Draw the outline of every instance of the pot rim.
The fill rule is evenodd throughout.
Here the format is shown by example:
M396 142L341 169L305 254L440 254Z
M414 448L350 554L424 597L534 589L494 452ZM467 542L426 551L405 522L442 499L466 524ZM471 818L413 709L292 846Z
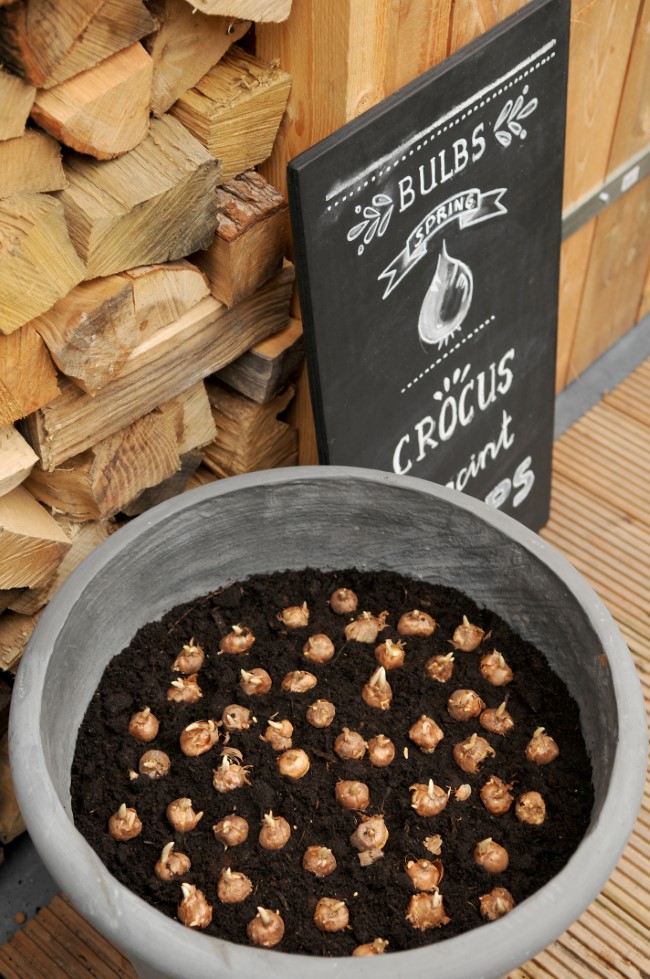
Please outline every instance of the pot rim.
M52 875L93 924L137 963L145 945L149 945L146 962L168 975L186 976L188 960L196 977L220 975L219 964L233 977L257 979L260 971L283 977L310 974L315 979L325 979L350 969L350 958L321 958L253 948L194 933L162 914L114 879L68 817L51 782L40 738L41 701L48 664L47 652L56 624L81 598L88 580L155 526L208 499L233 494L254 487L347 479L393 486L437 498L473 514L520 545L566 584L588 617L608 659L616 701L619 728L608 792L596 821L562 871L502 919L453 938L385 958L354 959L355 976L392 975L398 965L393 956L400 954L399 967L416 979L443 967L445 979L467 976L493 978L524 962L550 943L583 912L609 878L632 831L643 793L647 759L646 715L639 679L631 656L613 618L586 580L551 545L509 516L459 492L421 479L354 467L306 466L262 471L220 480L163 502L127 524L96 548L62 585L40 617L18 671L11 706L9 732L10 754L15 791L31 838ZM96 898L88 902L87 886L78 868L90 860L96 883ZM171 928L169 942L158 941L161 928Z

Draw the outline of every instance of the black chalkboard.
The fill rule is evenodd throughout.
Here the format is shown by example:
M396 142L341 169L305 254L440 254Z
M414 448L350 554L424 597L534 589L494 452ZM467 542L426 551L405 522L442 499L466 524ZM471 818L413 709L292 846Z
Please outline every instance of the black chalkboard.
M536 530L546 522L549 507L567 65L569 0L535 0L502 24L290 162L288 169L289 195L301 303L320 461L327 464L356 465L424 477L486 500Z

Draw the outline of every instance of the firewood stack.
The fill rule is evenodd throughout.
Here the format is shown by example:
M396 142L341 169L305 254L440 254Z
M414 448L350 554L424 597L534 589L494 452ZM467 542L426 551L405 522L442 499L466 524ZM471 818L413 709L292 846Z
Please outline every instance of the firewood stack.
M123 521L192 486L231 474L297 462L297 432L277 416L287 408L302 355L300 325L288 315L295 272L285 256L288 221L286 201L254 168L270 156L292 81L277 64L266 64L250 53L253 21L286 19L292 0L0 0L0 844L16 833L19 821L7 801L3 740L8 683L39 615L67 574Z

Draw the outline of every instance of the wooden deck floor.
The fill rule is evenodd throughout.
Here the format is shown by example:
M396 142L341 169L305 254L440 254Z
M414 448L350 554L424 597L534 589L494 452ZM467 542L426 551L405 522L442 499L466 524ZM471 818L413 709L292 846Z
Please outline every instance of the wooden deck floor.
M552 516L543 534L592 584L616 619L637 665L650 715L650 358L555 442ZM512 974L509 979L650 979L650 783L649 779L635 831L616 870L594 903L557 941ZM0 978L7 979L136 979L127 960L86 923L64 897L57 897L0 949Z

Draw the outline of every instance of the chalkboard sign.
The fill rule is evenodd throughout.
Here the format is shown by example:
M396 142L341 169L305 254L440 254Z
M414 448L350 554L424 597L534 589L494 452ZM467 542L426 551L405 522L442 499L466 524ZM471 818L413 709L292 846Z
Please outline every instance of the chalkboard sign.
M298 278L320 461L327 464L356 465L423 477L487 501L536 530L546 522L549 507L568 39L569 0L534 0L517 14L289 163L289 193Z

